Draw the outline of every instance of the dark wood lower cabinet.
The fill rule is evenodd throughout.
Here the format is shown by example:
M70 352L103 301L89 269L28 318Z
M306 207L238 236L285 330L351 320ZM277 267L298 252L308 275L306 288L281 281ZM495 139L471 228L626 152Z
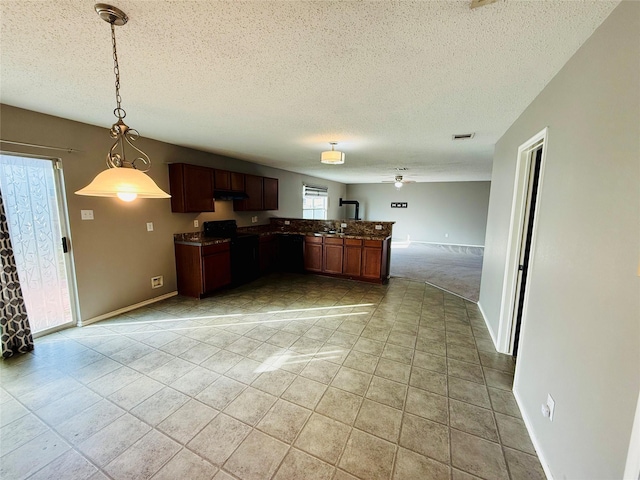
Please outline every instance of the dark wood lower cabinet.
M365 245L362 251L362 277L367 278L380 278L382 268L382 242L374 241L365 241Z
M305 237L304 252L304 264L305 270L315 272L321 272L323 267L323 246L322 237L314 237L309 236Z
M349 276L356 277L361 276L362 264L362 240L358 239L345 239L344 250L343 270L342 273Z
M208 293L230 284L231 280L230 249L229 243L222 243L213 245L199 246L180 244L175 244L177 279L178 294L199 298Z
M322 236L305 236L304 264L306 271L350 278L354 279L385 283L388 279L390 252L390 238L383 240L368 240Z
M324 239L323 252L323 272L334 274L343 274L343 239L339 238L330 238L328 237Z

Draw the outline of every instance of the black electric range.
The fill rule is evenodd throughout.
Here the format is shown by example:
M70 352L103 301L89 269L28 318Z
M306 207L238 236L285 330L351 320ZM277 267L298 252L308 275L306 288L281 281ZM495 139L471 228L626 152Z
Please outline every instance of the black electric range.
M221 221L211 221L203 223L204 236L210 238L230 238L230 244L232 285L237 286L255 279L259 276L259 239L258 235L250 234L237 234L237 225L235 220L223 220Z

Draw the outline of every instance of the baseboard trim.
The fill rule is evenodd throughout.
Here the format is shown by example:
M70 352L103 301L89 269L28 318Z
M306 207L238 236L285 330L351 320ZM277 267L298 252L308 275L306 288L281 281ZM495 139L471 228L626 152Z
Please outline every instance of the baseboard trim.
M484 311L480 302L479 300L477 303L480 312L482 316L488 331L494 344L494 346L499 353L499 350L497 346L498 345L496 339L496 338L488 322L487 317Z
M548 464L544 456L544 454L540 444L536 436L529 418L524 409L518 392L514 384L513 393L515 399L532 442L545 474L548 480L554 480Z
M110 318L127 312L145 306L170 298L178 294L177 290L163 295L146 300L141 302L106 313L80 322L78 324L79 328L96 322Z
M396 243L414 243L423 244L440 245L455 246L470 247L483 248L484 250L485 246L483 245L463 244L453 243L433 242L421 241L411 240L408 242L406 240L393 240L392 238L392 243L395 241Z

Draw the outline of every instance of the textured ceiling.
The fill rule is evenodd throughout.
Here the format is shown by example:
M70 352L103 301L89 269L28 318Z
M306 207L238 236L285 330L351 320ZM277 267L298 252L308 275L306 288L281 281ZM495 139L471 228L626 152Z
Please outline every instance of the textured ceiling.
M130 23L116 30L121 73L123 106L128 112L127 123L147 137L346 183L368 183L394 179L396 167L407 167L404 178L416 181L490 180L493 146L497 140L620 1L527 1L503 0L471 11L468 0L453 1L163 1L119 0L114 4L128 14ZM114 93L109 26L94 13L93 1L79 0L34 1L0 0L1 32L0 99L3 103L106 127L113 123ZM330 141L339 141L338 149L346 153L345 165L322 165L318 160ZM451 134L475 132L473 140L452 142Z

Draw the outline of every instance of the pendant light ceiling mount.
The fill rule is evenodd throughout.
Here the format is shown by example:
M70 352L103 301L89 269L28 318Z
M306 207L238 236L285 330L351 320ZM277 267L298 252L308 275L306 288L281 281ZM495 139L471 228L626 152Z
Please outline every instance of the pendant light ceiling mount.
M121 10L113 6L107 4L99 3L94 6L97 13L102 19L108 23L118 26L123 26L128 22L128 18L126 14Z
M133 144L139 137L139 133L125 124L123 120L126 116L126 112L121 106L119 66L118 62L115 31L115 26L121 26L127 23L128 17L122 10L107 4L97 3L94 8L97 14L105 21L110 24L113 52L116 98L116 107L113 112L117 119L110 129L110 135L115 141L108 152L106 158L106 164L108 169L98 174L90 184L84 188L75 192L79 195L107 197L117 197L124 201L132 201L138 198L171 198L168 194L159 188L151 178L144 173L150 169L151 161L148 155ZM134 160L127 160L125 149L133 150Z
M321 163L335 165L340 164L344 164L345 160L345 156L344 152L336 151L335 148L338 142L329 142L331 146L331 151L323 151L321 154Z

